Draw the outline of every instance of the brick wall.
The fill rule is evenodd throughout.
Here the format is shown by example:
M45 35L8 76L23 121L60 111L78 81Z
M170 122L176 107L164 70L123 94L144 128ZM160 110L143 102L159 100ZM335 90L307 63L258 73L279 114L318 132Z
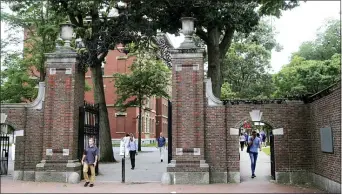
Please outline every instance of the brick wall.
M338 89L329 95L322 98L310 104L310 128L311 134L310 134L312 141L311 145L312 149L312 172L319 175L327 178L336 182L341 183L341 88L339 87ZM331 127L333 136L333 142L334 146L333 149L334 153L325 153L321 151L320 129L325 127Z
M212 107L207 107L206 112L206 159L210 165L210 170L215 171L220 171L237 172L240 170L239 145L238 135L230 135L230 128L235 128L239 129L245 120L250 120L250 112L255 109L259 110L263 113L262 118L262 122L269 124L273 129L284 128L284 135L275 135L275 153L276 171L280 172L299 171L310 170L311 155L310 140L307 125L308 111L307 113L308 106L297 102L288 102L285 104L267 104L257 105L249 104L231 105Z
M30 104L1 104L1 113L5 113L7 116L5 123L10 125L16 130L24 130L24 136L18 136L16 139L16 153L15 170L19 169L27 171L34 171L36 166L42 159L42 153L43 155L42 146L43 136L41 135L44 126L43 119L43 115L44 113L42 109L34 109L30 108Z

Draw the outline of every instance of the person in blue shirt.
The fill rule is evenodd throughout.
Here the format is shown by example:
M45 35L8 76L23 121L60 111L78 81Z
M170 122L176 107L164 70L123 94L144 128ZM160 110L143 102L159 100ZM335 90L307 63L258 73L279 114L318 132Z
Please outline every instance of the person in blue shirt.
M81 162L83 166L83 172L84 178L86 182L83 187L87 187L90 182L89 188L94 186L95 178L95 167L97 166L99 151L97 147L95 146L94 142L94 138L89 138L89 145L84 151ZM91 175L90 179L89 181L88 171L90 167Z
M257 137L257 133L256 131L252 131L252 136L249 137L248 141L249 147L250 145L250 149L249 156L250 154L251 164L252 178L256 177L255 172L256 165L258 154L259 149L261 152L261 142L260 138Z
M159 138L157 139L159 151L160 151L160 157L162 163L163 161L165 148L166 142L165 136L164 138L162 133L161 131Z

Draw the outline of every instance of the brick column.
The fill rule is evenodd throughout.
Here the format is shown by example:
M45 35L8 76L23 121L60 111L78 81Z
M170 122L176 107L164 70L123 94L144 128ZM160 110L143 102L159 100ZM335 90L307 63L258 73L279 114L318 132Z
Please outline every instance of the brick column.
M76 58L77 54L73 49L68 46L58 47L56 52L47 54L46 75L46 87L44 111L44 118L43 145L43 160L36 166L35 181L67 182L72 183L80 182L81 168L81 164L78 159L77 153L78 145L78 131L79 107L83 105L84 99L84 72L77 64Z
M209 166L205 163L204 152L204 78L203 55L204 49L196 46L193 41L191 35L193 31L193 18L183 18L183 34L185 34L185 40L178 49L174 49L170 50L172 58L172 101L173 105L172 110L172 153L173 159L167 168L167 175L173 184L209 184Z

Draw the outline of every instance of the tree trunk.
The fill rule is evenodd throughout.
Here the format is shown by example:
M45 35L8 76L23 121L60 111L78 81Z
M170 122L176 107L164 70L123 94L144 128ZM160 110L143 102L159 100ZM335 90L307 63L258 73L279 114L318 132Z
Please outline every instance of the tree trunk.
M95 103L99 104L100 119L99 123L100 127L99 131L100 147L100 162L116 162L115 157L114 159L113 149L110 130L108 115L105 98L103 83L103 79L102 74L101 65L94 65L96 66L89 68L91 69L93 85L94 93L94 97Z
M138 128L138 150L140 153L141 149L141 140L142 128L142 124L141 126L142 122L142 102L140 98L139 105L139 113Z
M213 94L218 98L220 98L221 94L222 79L221 66L220 44L220 33L216 26L210 30L208 32L208 41L207 45L208 49L208 72L207 77L211 78Z

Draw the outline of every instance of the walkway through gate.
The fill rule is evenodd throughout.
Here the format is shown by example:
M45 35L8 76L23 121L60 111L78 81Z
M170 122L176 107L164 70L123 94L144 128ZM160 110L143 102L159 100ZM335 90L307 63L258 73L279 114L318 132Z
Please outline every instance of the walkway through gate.
M81 160L84 153L84 149L88 146L89 142L89 138L94 138L94 143L99 149L99 104L90 104L86 102L84 102L84 106L81 106L79 110L79 135L78 152L79 160L80 158ZM98 174L98 170L99 164L98 162L96 167L95 168L95 172L97 176ZM82 173L83 174L83 170ZM83 175L82 176L83 179Z
M9 138L8 134L0 134L0 153L1 151L0 158L0 165L1 163L0 175L7 175L8 173L8 167L9 153L10 137Z

